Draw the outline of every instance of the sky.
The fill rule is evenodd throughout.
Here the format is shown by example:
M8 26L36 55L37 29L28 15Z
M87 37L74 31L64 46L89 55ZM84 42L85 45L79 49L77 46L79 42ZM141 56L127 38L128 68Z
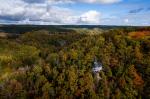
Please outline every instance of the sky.
M141 26L150 26L150 0L0 0L0 24L25 24L46 25L122 25Z

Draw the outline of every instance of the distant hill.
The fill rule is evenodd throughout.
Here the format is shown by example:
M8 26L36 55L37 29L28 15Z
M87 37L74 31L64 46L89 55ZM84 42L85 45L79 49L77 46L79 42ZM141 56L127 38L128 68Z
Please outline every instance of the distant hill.
M69 29L65 29L65 28L61 26L57 26L45 25L0 25L0 32L1 32L9 33L20 34L32 31L44 30L52 32L73 32L73 30Z
M129 30L134 30L138 28L142 28L144 27L132 26L115 26L111 25L113 26L101 25L0 25L0 32L5 33L21 34L24 33L32 31L44 30L49 31L53 33L54 31L54 33L57 32L74 32L73 28L85 28L90 29L99 28L104 30L113 29L117 29L121 28Z

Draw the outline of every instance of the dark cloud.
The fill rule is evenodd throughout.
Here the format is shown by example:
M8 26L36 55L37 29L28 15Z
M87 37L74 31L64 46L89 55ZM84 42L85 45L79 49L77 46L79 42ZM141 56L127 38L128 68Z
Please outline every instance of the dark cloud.
M13 21L17 21L24 20L25 16L24 18L24 14L11 15L7 15L3 14L5 15L0 15L0 19L3 20Z
M47 0L23 0L24 2L31 3L43 3Z
M137 8L139 9L130 10L129 13L139 13L145 9L143 8Z

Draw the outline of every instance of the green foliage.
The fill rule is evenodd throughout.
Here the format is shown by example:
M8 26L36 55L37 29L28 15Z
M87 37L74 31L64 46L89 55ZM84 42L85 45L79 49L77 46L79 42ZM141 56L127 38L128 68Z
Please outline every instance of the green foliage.
M128 28L124 29L118 29L113 29L109 31L104 31L97 29L89 30L91 29L79 30L75 30L79 33L57 33L51 34L47 31L42 30L40 31L29 32L21 35L17 38L13 39L0 39L0 98L4 99L8 98L28 99L26 98L41 99L80 99L84 98L89 99L136 99L144 98L145 99L150 97L150 85L149 87L150 79L150 41L149 37L142 39L133 39L128 37L128 33L132 31L140 31L137 29ZM95 73L92 72L93 66L95 59L102 64L102 71Z
M20 45L15 54L16 60L16 62L20 62L19 66L20 65L25 66L29 66L35 64L36 64L37 60L38 62L39 56L39 50L37 48L30 46L26 45L22 45L21 47Z

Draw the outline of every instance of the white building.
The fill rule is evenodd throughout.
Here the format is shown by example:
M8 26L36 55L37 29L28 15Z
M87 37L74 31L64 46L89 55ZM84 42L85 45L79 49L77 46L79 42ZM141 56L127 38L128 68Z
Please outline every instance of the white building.
M95 59L94 63L93 66L94 64L92 71L95 73L97 73L101 71L102 69L102 64L96 61L98 60Z

